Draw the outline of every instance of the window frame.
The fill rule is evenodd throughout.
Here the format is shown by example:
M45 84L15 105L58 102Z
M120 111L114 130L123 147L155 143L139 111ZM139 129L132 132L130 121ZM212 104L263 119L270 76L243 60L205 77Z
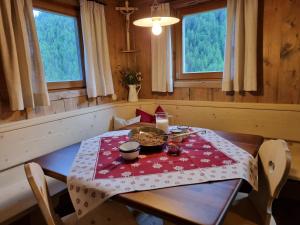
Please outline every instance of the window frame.
M77 21L79 45L80 55L82 74L82 80L70 81L47 82L47 87L49 91L59 90L70 89L77 89L86 88L85 74L84 55L83 41L81 23L79 6L71 5L66 3L46 0L33 0L33 8L60 14L68 16L75 17Z
M181 8L177 10L177 15L180 20L179 24L176 24L174 28L175 44L175 60L176 64L175 69L176 73L175 76L175 80L181 81L184 80L213 80L211 81L221 80L224 72L206 72L184 73L183 70L183 53L182 38L183 36L182 31L182 27L183 17L187 15L199 13L206 12L223 8L227 7L227 0L215 0L211 1Z

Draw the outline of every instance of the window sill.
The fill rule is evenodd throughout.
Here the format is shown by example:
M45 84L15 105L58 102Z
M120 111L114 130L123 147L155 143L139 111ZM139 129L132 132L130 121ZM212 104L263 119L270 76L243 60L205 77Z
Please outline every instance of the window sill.
M49 97L51 101L59 100L63 99L72 98L76 97L85 96L87 95L86 90L85 88L79 88L81 89L65 90L67 89L57 90L49 90Z
M188 87L193 88L193 87L210 88L221 88L221 80L216 80L218 81L212 80L198 81L194 80L176 80L174 83L174 87L182 87L180 88Z

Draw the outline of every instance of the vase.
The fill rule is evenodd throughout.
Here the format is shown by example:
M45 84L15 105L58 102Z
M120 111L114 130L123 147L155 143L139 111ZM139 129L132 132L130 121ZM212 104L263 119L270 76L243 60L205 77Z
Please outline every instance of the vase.
M128 85L129 89L128 101L131 102L137 102L138 100L138 93L139 93L141 89L141 85L139 84L135 85Z

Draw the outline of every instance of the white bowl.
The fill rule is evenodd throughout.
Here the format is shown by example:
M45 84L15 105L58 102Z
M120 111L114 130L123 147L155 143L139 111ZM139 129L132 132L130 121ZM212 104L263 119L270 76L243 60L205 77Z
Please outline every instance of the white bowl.
M171 134L175 136L183 133L184 132L180 129L172 129L171 132ZM183 140L183 136L178 136L180 137L176 137L172 138L173 141L179 143L181 143Z
M139 155L140 148L140 144L137 142L133 141L129 141L124 143L119 146L119 150L121 154L122 158L124 158L126 160L132 160L136 159Z

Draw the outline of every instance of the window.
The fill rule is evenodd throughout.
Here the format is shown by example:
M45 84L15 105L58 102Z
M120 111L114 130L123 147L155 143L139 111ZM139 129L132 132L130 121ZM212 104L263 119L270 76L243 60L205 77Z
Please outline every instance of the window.
M181 79L185 80L190 79L221 79L224 66L224 56L226 32L226 2L222 1L215 1L181 9L180 12L181 23L176 26L176 69L177 79Z
M34 11L33 11L41 54L45 73L45 75L49 90L54 89L76 88L85 87L84 76L82 65L81 42L81 35L79 35L78 18L74 13L64 13L60 11L58 12L48 6L44 8L35 7Z

